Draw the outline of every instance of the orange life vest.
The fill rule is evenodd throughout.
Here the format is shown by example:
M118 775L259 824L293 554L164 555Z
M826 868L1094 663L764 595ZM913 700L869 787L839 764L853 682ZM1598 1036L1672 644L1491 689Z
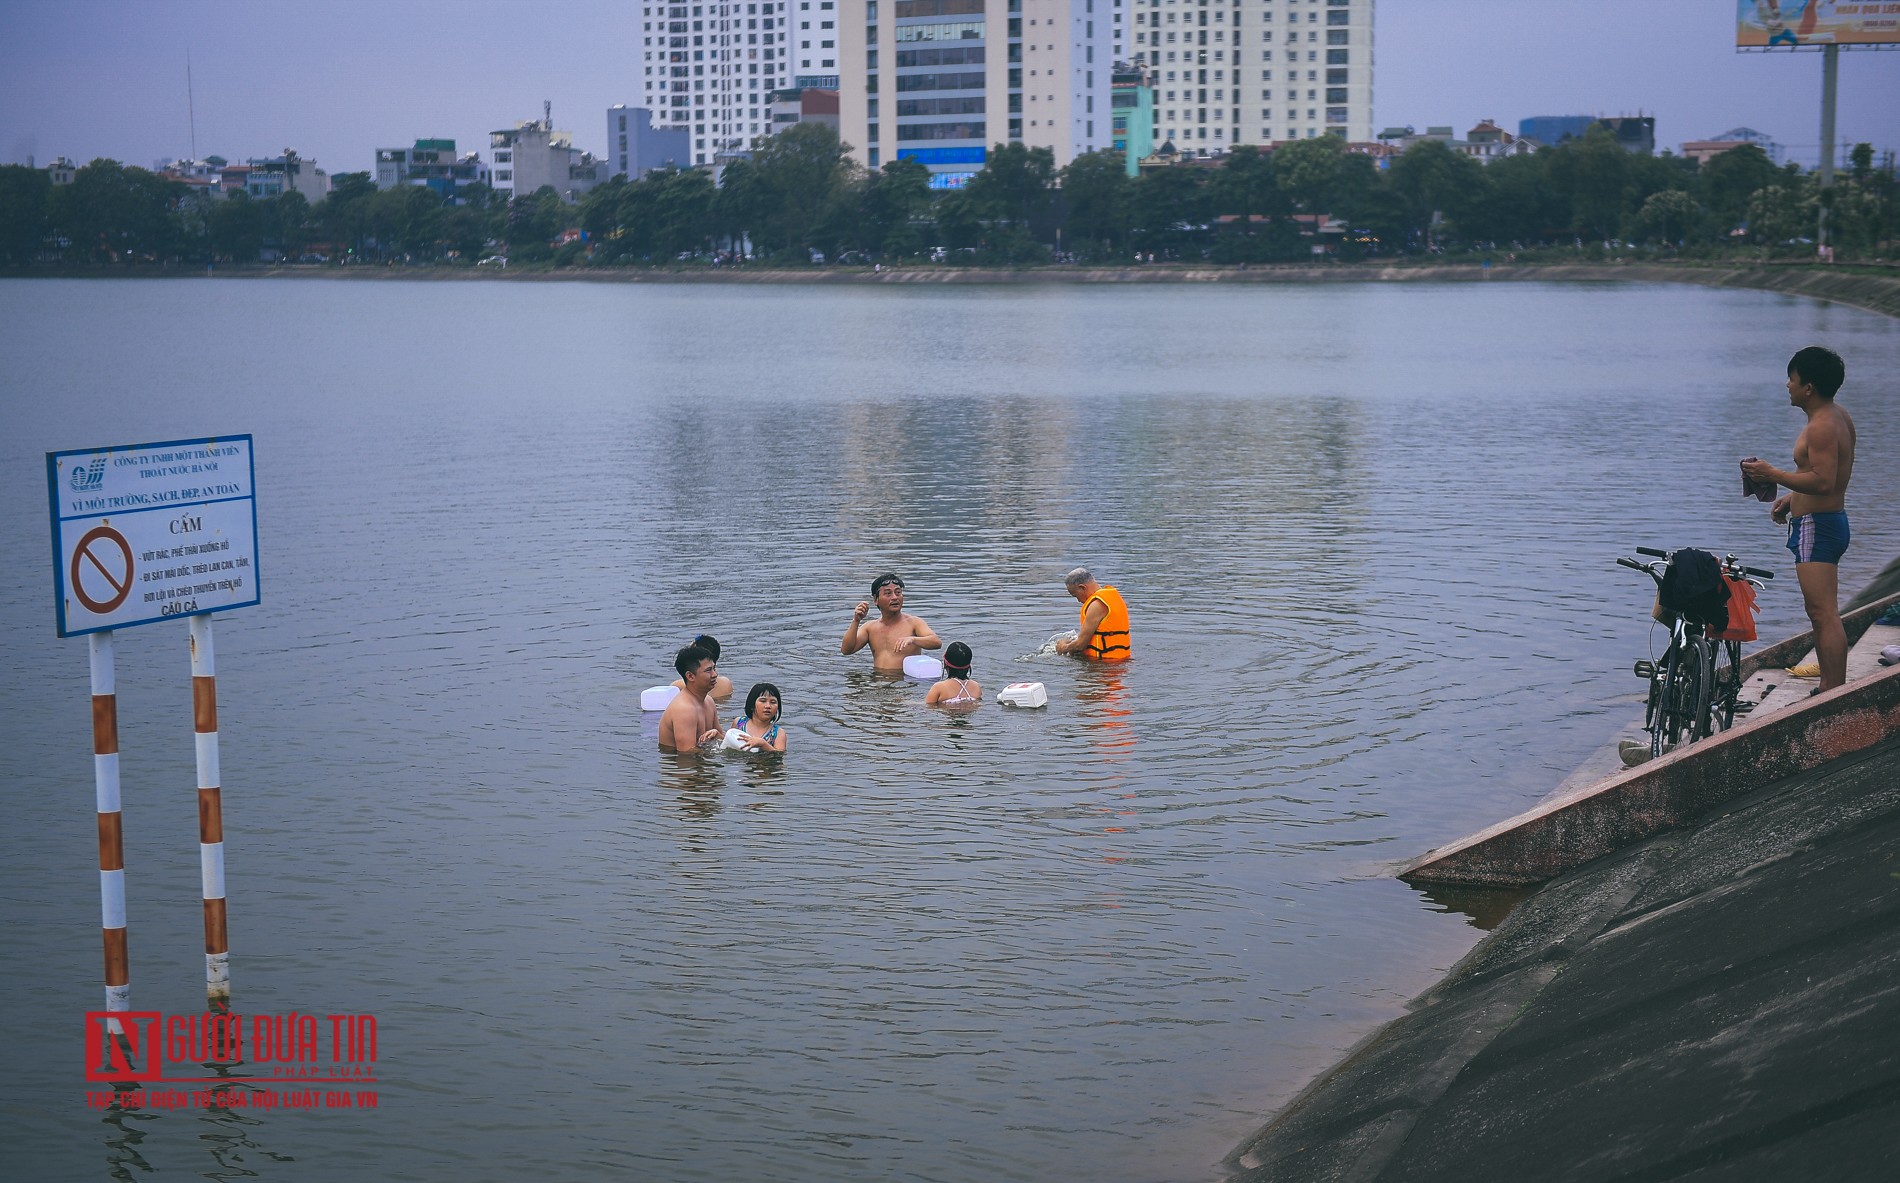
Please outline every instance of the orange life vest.
M1086 627L1086 620L1090 605L1099 600L1107 607L1107 612L1084 650L1084 655L1091 660L1122 660L1131 656L1131 633L1127 607L1118 590L1111 586L1102 586L1081 607L1082 627Z

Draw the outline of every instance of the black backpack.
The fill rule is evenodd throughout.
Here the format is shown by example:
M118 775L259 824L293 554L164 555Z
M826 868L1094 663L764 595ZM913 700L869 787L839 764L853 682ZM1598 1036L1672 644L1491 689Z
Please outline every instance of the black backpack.
M1660 604L1665 611L1679 614L1691 620L1714 625L1719 630L1727 626L1727 592L1719 563L1710 552L1692 548L1673 551L1663 575L1659 595Z

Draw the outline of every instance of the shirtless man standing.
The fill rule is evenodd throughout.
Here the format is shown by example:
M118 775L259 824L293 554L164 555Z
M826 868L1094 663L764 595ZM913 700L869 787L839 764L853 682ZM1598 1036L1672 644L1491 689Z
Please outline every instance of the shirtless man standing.
M703 743L723 734L710 694L718 678L715 659L709 652L697 645L689 645L679 651L675 663L683 685L682 691L667 705L660 718L658 743L661 749L681 753L692 753Z
M1835 352L1815 345L1797 352L1789 363L1787 386L1790 403L1804 412L1808 420L1794 447L1795 471L1781 470L1761 460L1744 461L1741 468L1753 480L1774 482L1791 490L1773 504L1772 519L1789 525L1788 547L1795 556L1797 576L1812 627L1822 692L1845 682L1847 643L1838 608L1838 563L1851 538L1843 500L1854 465L1856 430L1850 415L1833 401L1844 380L1844 362Z
M922 619L903 612L904 583L895 573L885 573L872 582L871 602L858 602L841 642L841 654L850 655L869 645L872 649L874 668L880 670L901 670L904 658L926 649L935 649L941 646L941 640ZM879 619L866 622L873 601L880 612Z

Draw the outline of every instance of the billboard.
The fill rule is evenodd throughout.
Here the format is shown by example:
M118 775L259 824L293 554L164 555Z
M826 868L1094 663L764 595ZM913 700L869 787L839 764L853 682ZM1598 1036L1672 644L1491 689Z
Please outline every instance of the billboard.
M1900 46L1900 0L1738 0L1737 48L1744 49L1764 49L1816 47L1832 44L1846 46Z

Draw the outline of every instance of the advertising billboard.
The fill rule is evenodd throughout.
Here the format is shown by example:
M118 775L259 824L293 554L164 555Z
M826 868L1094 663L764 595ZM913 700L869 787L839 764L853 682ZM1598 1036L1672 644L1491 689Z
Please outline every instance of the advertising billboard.
M1737 48L1746 49L1770 49L1829 46L1900 46L1900 0L1738 0Z

